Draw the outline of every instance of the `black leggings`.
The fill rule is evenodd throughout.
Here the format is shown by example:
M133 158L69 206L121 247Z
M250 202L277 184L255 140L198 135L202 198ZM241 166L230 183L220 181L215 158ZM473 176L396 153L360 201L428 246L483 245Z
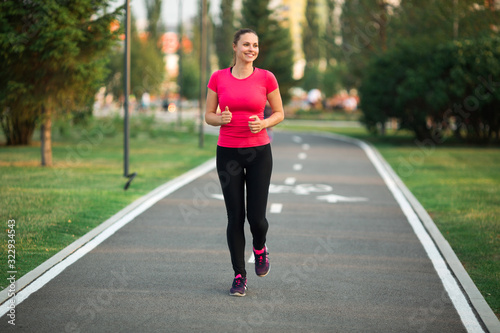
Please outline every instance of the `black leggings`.
M225 202L228 217L227 238L232 263L235 275L240 274L244 277L246 276L244 252L245 246L244 224L245 220L245 184L247 195L247 216L253 238L253 247L260 250L265 246L268 223L266 216L268 194L272 169L272 156L270 144L262 146L243 148L229 148L217 146L217 170Z

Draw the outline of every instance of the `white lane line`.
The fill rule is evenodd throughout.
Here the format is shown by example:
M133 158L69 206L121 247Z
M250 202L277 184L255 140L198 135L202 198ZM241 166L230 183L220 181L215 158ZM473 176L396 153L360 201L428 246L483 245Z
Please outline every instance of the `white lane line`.
M205 163L170 181L162 185L143 197L137 200L119 212L103 223L107 225L111 220L112 224L82 246L46 271L20 291L15 295L16 306L22 302L45 285L71 265L88 253L116 232L163 198L215 168L215 159L211 159ZM3 317L9 310L10 301L7 299L0 307L0 317Z
M302 147L303 150L309 150L310 149L310 145L308 144L303 144Z
M277 214L281 213L283 205L284 204L278 203L272 203L270 207L270 213L274 213Z
M211 197L218 200L224 200L223 194L212 194Z
M299 136L293 136L292 139L292 141L296 143L300 143L302 142L302 138Z
M284 180L284 184L287 185L294 185L296 181L296 178L294 177L288 177Z
M298 158L301 160L305 160L307 158L307 154L303 152L302 152L298 154Z
M300 164L294 164L293 166L293 170L295 171L299 171L302 170L303 166Z
M341 136L342 135L335 135L321 134L324 136L343 141L352 143L363 149L367 156L383 179L389 189L398 203L431 261L464 325L468 332L484 332L481 325L476 317L465 296L449 269L445 261L417 215L399 187L386 169L391 166L384 167L384 163L379 158L371 146L360 140Z

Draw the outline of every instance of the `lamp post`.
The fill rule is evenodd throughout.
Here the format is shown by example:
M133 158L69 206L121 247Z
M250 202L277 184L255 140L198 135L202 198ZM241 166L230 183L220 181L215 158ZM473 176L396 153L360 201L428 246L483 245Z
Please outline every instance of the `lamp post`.
M182 82L182 69L183 47L182 43L183 35L182 10L182 0L178 0L178 38L179 42L178 53L179 58L178 59L178 80L177 78L179 89L179 98L177 108L178 115L177 120L177 124L179 128L182 126L182 95L183 91Z
M201 22L200 45L201 48L200 53L200 99L199 106L200 104L199 121L199 147L203 149L204 143L204 115L206 92L206 85L207 51L207 30L208 26L207 9L207 0L201 0L202 9Z
M137 174L135 172L129 175L129 102L130 80L130 35L131 25L130 4L130 0L125 0L126 11L125 30L125 37L124 60L124 177L129 178L124 187L124 190L127 190L130 184Z

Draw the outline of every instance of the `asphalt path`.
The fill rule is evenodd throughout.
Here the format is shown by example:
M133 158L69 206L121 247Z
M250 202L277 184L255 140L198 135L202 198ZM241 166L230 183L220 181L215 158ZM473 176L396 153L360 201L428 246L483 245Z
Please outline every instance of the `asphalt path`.
M225 236L226 214L216 173L212 170L160 200L62 272L16 307L16 326L9 325L7 316L0 317L0 332L335 332L463 332L467 331L428 255L397 201L363 150L353 144L318 136L277 133L273 143L274 168L268 206L268 218L270 225L267 242L270 252L271 270L268 276L261 278L254 274L252 263L247 263L248 289L246 298L229 296L233 275ZM251 235L247 226L247 259L251 261Z

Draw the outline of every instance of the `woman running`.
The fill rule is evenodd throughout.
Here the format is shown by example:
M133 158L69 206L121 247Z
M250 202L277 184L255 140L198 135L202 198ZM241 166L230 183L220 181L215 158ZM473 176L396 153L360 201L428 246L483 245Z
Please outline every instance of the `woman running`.
M220 126L216 158L217 170L223 193L228 218L227 231L227 240L235 277L229 294L235 296L245 296L247 287L244 252L245 246L244 224L247 217L253 238L253 250L255 258L255 270L257 275L262 277L268 274L270 266L266 242L266 236L269 225L266 217L267 203L272 167L272 155L269 136L265 130L280 123L284 118L282 101L277 80L270 71L254 67L253 63L259 54L259 41L256 32L250 29L241 29L235 33L233 43L233 63L231 67L214 72L209 80L207 97L205 121L212 126ZM268 101L273 113L264 120L264 110ZM245 187L246 189L246 210L245 207Z

